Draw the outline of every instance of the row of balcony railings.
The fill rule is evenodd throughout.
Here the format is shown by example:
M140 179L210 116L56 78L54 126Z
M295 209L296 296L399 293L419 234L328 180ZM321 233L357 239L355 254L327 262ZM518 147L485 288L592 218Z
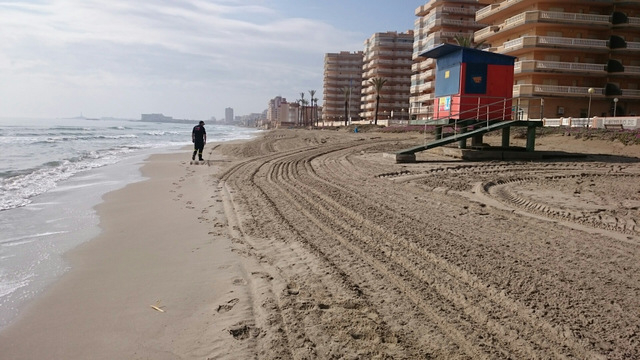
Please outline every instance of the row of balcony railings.
M395 100L404 101L404 100L409 98L408 93L408 91L406 94L386 95L384 95L380 96L380 103L385 102L391 100ZM363 102L375 102L376 100L377 95L371 94L373 95L369 95L360 97L360 101Z
M557 47L583 49L598 50L617 50L621 49L636 50L640 50L640 42L627 42L618 36L612 35L609 40L588 39L580 38L572 38L548 36L525 36L505 42L494 50L499 53L505 53L528 47Z
M489 16L496 12L501 11L507 8L523 1L524 0L507 0L500 3L495 3L481 9L476 12L476 21L478 21Z
M443 6L445 7L437 8L427 19L424 15L419 17L414 20L414 28L418 29L419 28L442 17L446 17L448 15L462 15L475 16L477 9L473 7L461 7Z
M442 0L430 0L425 4L415 9L415 15L418 16L423 16L427 14L434 6L438 5L438 3ZM477 0L456 0L456 3L471 4L477 5Z
M435 88L435 82L427 82L427 83L411 86L410 91L413 95L413 93L417 93L429 90Z
M459 35L473 35L473 32L469 31L470 32L462 32L444 31L435 32L431 33L427 36L422 38L417 38L413 45L414 48L418 47L419 48L426 45L430 44L435 41L439 41L443 39L443 38L452 39Z
M389 95L381 96L380 99L380 103L388 103L388 101L390 101L397 100L394 102L399 102L397 101L403 102L409 98L408 94L398 94L396 95ZM376 100L376 95L368 95L370 96L361 97L360 100L361 103L366 102L375 102Z
M413 48L413 42L411 46L405 49L387 50L378 50L368 51L364 57L363 55L363 62L369 61L373 58L380 57L401 58L403 56L407 56L407 59Z
M640 98L640 90L634 89L620 89L616 84L609 83L604 87L588 87L566 86L553 85L535 84L522 84L514 85L513 90L513 95L517 97L521 96L546 95L560 96L577 97L575 96L585 97L589 96L598 97L619 96L627 98Z
M387 102L379 102L378 107L380 111L391 110L395 110L399 113L401 108L404 111L409 108L409 104L405 101L391 101ZM373 110L377 107L375 101L373 102L364 103L360 104L360 109L367 110Z
M474 20L464 20L448 18L444 18L436 19L435 18L431 21L429 21L420 28L419 27L418 35L428 35L434 28L446 26L454 27L473 28L481 28L486 25L478 23Z
M331 87L341 87L353 85L353 83L356 81L342 80L338 80L338 81L326 79L325 78L324 83L325 85L329 85Z
M378 68L363 72L362 75L363 81L368 81L368 79L378 77L387 78L406 77L410 77L412 71L408 68L402 69L381 69Z
M344 72L353 72L362 71L362 70L364 63L359 63L361 64L356 64L348 66L340 66L327 68L323 69L327 72L331 73L331 72L335 73Z
M589 73L609 73L640 74L640 66L625 66L619 61L614 59L610 59L607 64L581 63L565 62L538 60L524 60L515 62L514 67L514 73L518 73L530 71L551 71Z
M491 4L481 9L476 12L476 21L479 21L498 12L505 10L507 8L517 4L525 0L507 0L500 3ZM624 14L621 16L619 15L615 17L615 23L621 23L625 22ZM618 3L616 2L624 3L629 1L621 0L615 0L611 3Z
M452 41L456 38L454 37L459 35L468 36L472 36L474 32L437 32L425 39L420 40L416 43L414 43L414 50L412 55L412 59L416 59L420 57L420 53L421 54L443 43L447 43Z
M396 85L388 86L386 85L381 89L381 93L390 93L405 92L409 91L410 87L409 85ZM361 93L364 94L374 94L376 90L375 91L375 86L373 86L367 81L368 82L363 82L362 87Z
M324 64L324 68L327 69L337 69L345 67L362 67L364 63L361 56L361 58L357 61L351 61L347 62L339 61L325 62Z
M436 63L434 58L429 58L428 59L413 63L411 68L413 72L416 72L431 68L432 69L434 68Z
M365 41L365 45L372 47L383 46L396 46L400 44L403 44L411 37L406 33L402 35L397 33L390 36L384 34L381 36L375 36L373 40L369 40Z
M370 60L366 60L363 64L363 67L368 67L376 65L406 65L411 64L414 62L410 59L401 59L403 58L395 59L385 59L377 58L377 57Z
M379 111L379 114L385 114L383 113L399 115L401 114L408 115L408 104L401 102L394 102L392 103L380 103L378 107ZM360 106L361 112L359 113L366 112L370 112L375 111L375 103L367 103L369 104L364 104Z
M538 22L567 23L574 24L578 23L587 24L591 26L598 25L616 25L614 15L603 15L576 13L571 13L547 11L538 10L536 11L528 11L517 15L507 19L500 25L492 25L484 28L474 33L474 40L477 42L485 39L492 35L524 24ZM640 25L640 18L630 17L625 19L629 25Z

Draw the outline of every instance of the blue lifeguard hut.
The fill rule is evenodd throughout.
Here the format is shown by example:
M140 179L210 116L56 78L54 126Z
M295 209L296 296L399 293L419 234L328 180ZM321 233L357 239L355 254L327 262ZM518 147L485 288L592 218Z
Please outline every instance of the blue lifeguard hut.
M434 119L475 120L511 120L511 102L513 87L515 57L486 51L449 44L443 44L421 54L421 56L436 59L436 77L434 107Z
M441 44L421 54L419 56L436 59L436 77L432 119L427 121L425 125L434 125L436 130L436 140L424 145L396 152L396 162L415 162L415 153L458 141L460 148L466 148L466 139L472 138L472 146L481 147L483 134L492 131L502 129L502 147L509 148L510 126L524 126L528 127L526 151L534 151L535 127L542 126L541 122L514 120L512 114L512 96L514 80L514 66L515 58L511 56L449 44ZM454 134L443 138L443 127L452 127Z

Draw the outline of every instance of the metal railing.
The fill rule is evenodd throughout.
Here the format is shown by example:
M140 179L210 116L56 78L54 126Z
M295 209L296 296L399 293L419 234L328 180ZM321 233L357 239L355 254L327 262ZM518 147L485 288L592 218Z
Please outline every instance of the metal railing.
M456 113L446 111L446 115L440 116L440 109L435 105L433 110L432 118L424 121L425 146L427 143L427 127L432 126L435 128L439 128L449 127L453 129L453 134L447 135L455 138L472 130L477 130L483 128L489 128L491 124L500 122L513 120L520 121L540 121L543 117L544 103L544 99L535 97L527 98L518 97L510 98L499 98L476 96L459 96L461 103L459 105L476 106ZM482 100L487 100L496 99L490 103L482 104ZM532 120L531 116L533 114L537 115L537 120Z

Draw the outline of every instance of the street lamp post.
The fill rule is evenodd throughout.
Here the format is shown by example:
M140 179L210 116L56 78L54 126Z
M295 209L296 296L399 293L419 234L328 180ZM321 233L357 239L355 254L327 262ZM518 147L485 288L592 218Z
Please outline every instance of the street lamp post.
M592 95L595 91L595 89L593 88L589 88L588 91L589 96L588 113L587 119L588 119L587 123L587 127L589 127L589 120L591 116L590 117L591 105Z
M616 117L617 103L619 100L618 98L614 98L613 100L614 102L613 117Z

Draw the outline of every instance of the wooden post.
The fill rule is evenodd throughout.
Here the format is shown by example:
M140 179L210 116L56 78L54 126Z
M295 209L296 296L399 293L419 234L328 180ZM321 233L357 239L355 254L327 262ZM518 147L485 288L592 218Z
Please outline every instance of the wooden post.
M528 126L527 129L527 135L526 150L529 152L533 152L535 149L535 136L536 128L533 126Z
M458 148L461 149L466 149L467 147L467 141L466 139L462 139L458 141ZM460 130L460 134L462 135L467 132L467 128L466 126L462 126Z
M510 141L510 127L507 127L502 129L502 147L505 148L509 147Z
M438 140L442 138L443 127L441 126L436 126L435 129L435 139Z

